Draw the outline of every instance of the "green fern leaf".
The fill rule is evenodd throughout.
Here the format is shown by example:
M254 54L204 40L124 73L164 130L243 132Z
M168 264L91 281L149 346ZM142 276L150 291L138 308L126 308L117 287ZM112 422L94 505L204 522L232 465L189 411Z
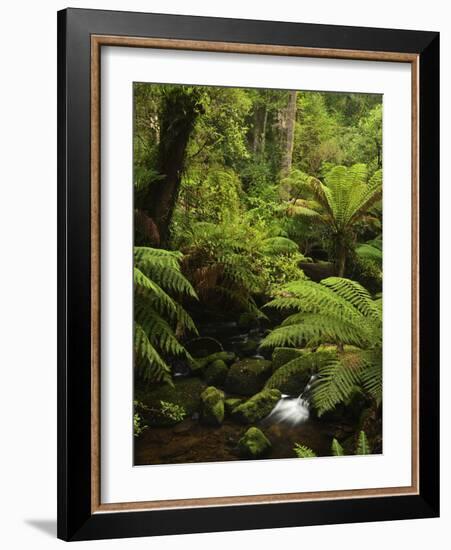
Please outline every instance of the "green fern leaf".
M364 431L360 431L357 444L356 455L367 455L371 454L371 449L368 442L367 437Z
M344 456L344 450L343 448L337 440L335 437L332 442L331 449L332 455L335 456Z
M317 456L315 452L311 449L310 448L299 443L295 443L295 445L293 449L295 453L298 458L313 458Z

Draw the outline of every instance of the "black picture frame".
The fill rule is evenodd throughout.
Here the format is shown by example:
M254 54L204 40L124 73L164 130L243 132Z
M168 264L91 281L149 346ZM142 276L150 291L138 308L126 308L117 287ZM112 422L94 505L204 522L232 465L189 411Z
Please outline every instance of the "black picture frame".
M204 532L435 517L439 515L439 145L439 33L431 32L336 26L77 9L69 9L58 12L58 537L65 540L79 540ZM420 377L419 386L419 495L413 495L210 507L91 513L91 255L90 198L91 120L90 115L91 35L105 35L274 45L361 51L413 53L418 55L419 69L419 352Z

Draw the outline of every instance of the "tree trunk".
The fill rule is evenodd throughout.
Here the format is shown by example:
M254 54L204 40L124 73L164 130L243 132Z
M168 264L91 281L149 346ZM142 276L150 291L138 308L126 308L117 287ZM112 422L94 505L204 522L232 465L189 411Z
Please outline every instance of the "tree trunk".
M297 91L290 91L287 105L280 114L281 144L281 162L280 175L282 178L288 176L291 170L294 138L294 134L296 117L296 109Z
M268 111L266 103L256 108L254 115L254 123L253 146L253 152L255 156L263 156L265 148L266 128L267 124Z
M338 253L337 261L337 265L338 277L344 277L345 273L346 265L346 250L344 247L340 247Z
M158 151L157 168L160 178L150 185L145 202L145 209L147 214L154 222L158 230L160 244L163 248L167 246L170 235L170 225L175 205L178 197L181 179L185 161L186 149L198 115L201 109L199 102L199 95L194 93L188 93L182 89L174 89L165 96L161 110L160 123L160 138Z

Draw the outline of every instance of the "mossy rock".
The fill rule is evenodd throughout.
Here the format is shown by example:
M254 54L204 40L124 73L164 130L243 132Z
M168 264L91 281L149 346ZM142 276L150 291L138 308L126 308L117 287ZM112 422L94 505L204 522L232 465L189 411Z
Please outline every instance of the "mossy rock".
M266 417L273 409L281 397L281 392L276 389L267 389L258 393L245 402L234 408L232 412L232 417L239 422L246 424L254 423Z
M215 426L221 425L224 419L224 393L220 390L212 386L209 386L202 392L201 397L202 406L201 407L201 421L205 424Z
M135 398L143 403L150 411L145 417L146 423L153 426L164 425L172 425L177 423L168 419L161 418L158 412L161 408L161 401L176 404L183 408L189 417L195 412L200 410L201 401L200 396L206 386L204 382L197 378L180 378L174 380L174 387L167 385L160 385L149 388L142 386L137 389Z
M239 398L231 397L224 400L225 411L226 415L231 415L232 411L239 405L243 402L243 399Z
M244 359L233 364L228 373L225 384L225 388L229 393L246 396L252 396L260 391L271 374L271 362L263 359Z
M223 386L227 376L228 372L228 368L226 363L222 360L218 359L209 364L203 371L203 377L206 383L210 386Z
M220 360L227 364L231 364L236 358L235 352L221 351L212 354L204 358L194 359L191 365L191 370L196 374L203 371L207 366L216 361Z
M217 340L211 337L198 337L192 339L185 344L185 347L190 354L195 358L204 358L208 356L217 352L223 351L222 344Z
M238 443L238 448L240 456L244 458L249 458L253 459L262 457L268 454L271 449L271 442L259 428L251 427L245 433Z
M259 325L259 321L257 316L253 313L249 312L245 312L240 315L238 322L238 327L241 329L246 330L255 327Z
M295 348L279 347L274 349L272 356L272 371L274 372L278 370L282 366L294 359L301 356L306 353L305 350L300 350Z

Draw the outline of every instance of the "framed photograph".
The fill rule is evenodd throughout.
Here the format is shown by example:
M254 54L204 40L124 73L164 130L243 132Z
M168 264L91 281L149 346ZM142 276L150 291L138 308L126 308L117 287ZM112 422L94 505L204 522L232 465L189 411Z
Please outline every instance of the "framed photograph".
M431 32L70 9L58 13L58 188L59 198L58 537L75 540L433 517L439 514L438 206L439 194L439 34Z

